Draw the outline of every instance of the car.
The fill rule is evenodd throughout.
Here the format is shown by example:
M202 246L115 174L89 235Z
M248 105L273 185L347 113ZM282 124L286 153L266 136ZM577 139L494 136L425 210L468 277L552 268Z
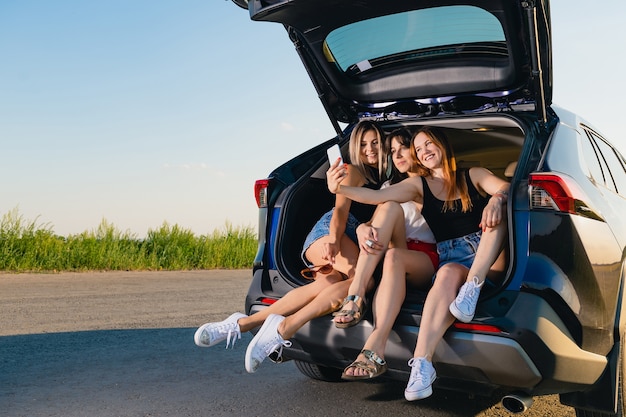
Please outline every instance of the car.
M283 164L255 184L255 195L259 208L258 251L254 260L251 284L245 301L248 314L261 311L292 289L307 283L298 272L304 267L299 253L304 239L316 220L333 205L334 197L327 189L325 173L329 166L325 150L337 142L346 156L349 133L360 120L375 120L388 132L400 127L434 126L445 131L453 146L459 167L482 166L510 182L506 275L499 286L482 290L474 319L469 323L456 322L447 331L432 360L437 370L436 388L459 390L481 395L503 393L502 405L513 413L525 410L535 396L558 394L561 402L574 408L577 416L626 416L625 375L625 316L623 312L626 230L626 162L610 141L582 117L552 103L551 26L549 0L424 0L420 1L330 0L232 0L250 13L251 20L282 23L302 60L337 135ZM312 320L296 334L283 356L294 361L300 371L313 379L339 381L341 370L357 356L372 328L371 312L357 326L338 330L326 316ZM384 353L389 367L384 377L407 381L410 369L406 364L412 353L419 330L425 291L408 293Z

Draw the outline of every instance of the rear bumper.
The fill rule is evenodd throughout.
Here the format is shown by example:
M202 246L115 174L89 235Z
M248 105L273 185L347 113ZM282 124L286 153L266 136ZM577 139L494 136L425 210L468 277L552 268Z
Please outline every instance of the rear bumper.
M521 390L534 395L561 393L584 390L594 383L601 376L607 365L607 357L580 349L566 331L564 325L544 299L532 294L520 293L514 304L505 317L480 319L486 323L494 324L506 330L500 333L479 333L449 329L436 350L433 363L438 375L437 386L473 391L479 393L487 388ZM313 320L303 327L292 340L292 347L284 351L284 357L342 369L354 360L372 330L371 318L366 319L354 327L343 330L334 326L329 315ZM412 357L419 326L395 325L388 342L385 355L389 368L386 377L407 381L410 370L406 362Z

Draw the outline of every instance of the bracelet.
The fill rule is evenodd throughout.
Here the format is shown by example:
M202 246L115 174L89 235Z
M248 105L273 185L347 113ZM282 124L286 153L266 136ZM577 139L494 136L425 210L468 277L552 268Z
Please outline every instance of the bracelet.
M499 199L501 203L502 204L506 203L508 199L508 193L503 191L499 191L495 193L494 194L492 197L495 197Z

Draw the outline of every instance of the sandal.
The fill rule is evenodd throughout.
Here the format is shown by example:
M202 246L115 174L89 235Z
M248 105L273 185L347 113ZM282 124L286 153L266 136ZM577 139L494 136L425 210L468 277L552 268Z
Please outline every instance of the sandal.
M352 316L353 320L346 322L337 322L333 320L337 328L348 328L353 326L359 323L363 317L366 305L364 299L357 295L349 295L344 299L342 304L339 308L339 310L332 314L335 317L341 317ZM356 310L352 309L347 310L342 308L351 301L356 305Z
M365 348L361 352L367 361L355 361L345 368L342 374L341 378L345 380L361 380L374 378L379 376L387 371L387 362L374 352ZM365 370L369 374L359 376L346 374L346 371L351 368L355 368Z

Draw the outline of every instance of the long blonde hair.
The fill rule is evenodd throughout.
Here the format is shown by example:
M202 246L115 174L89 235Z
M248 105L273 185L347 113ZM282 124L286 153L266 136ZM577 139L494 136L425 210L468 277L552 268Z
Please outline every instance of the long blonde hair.
M385 179L387 166L387 154L384 143L385 135L382 129L374 121L363 120L358 123L351 132L349 148L350 163L359 170L368 182L376 184ZM365 134L370 131L375 131L378 136L378 165L377 169L379 178L373 178L371 169L367 169L360 156L360 144Z
M439 148L442 153L443 176L447 187L446 199L443 208L444 211L451 210L455 210L455 202L457 194L460 195L462 211L467 212L471 210L472 204L467 185L463 172L457 171L456 162L452 148L444 131L433 127L426 126L419 129L413 136L413 146L411 146L411 154L417 162L419 174L424 177L428 177L432 174L431 170L423 165L417 157L417 153L415 149L414 142L418 134L422 133L428 136L435 146Z

